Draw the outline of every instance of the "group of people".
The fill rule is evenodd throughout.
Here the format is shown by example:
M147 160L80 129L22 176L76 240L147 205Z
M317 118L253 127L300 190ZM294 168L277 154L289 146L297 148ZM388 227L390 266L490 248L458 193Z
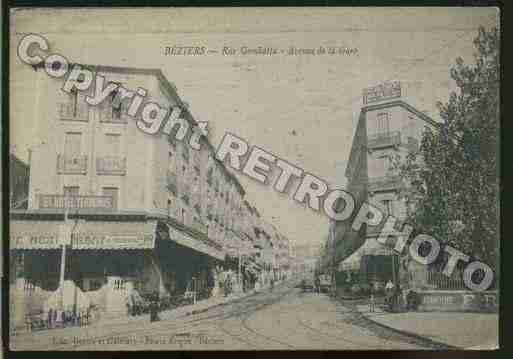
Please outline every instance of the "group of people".
M409 311L412 310L416 310L418 305L418 297L417 293L413 290L402 290L398 285L397 287L389 280L385 286L385 309L390 312L397 311L399 307L401 307L404 303L404 308ZM369 311L374 313L376 305L376 299L374 294L375 293L371 291L369 303Z
M38 316L27 314L25 318L26 331L59 328L74 326L85 326L91 323L91 309L90 307L86 309L82 308L75 311L68 309L63 310L50 308L46 314L46 321L43 316L38 315Z

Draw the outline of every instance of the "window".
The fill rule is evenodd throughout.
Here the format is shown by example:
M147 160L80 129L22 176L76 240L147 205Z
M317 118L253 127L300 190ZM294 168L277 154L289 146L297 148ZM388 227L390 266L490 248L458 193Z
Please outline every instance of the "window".
M377 118L377 125L376 132L379 134L385 135L389 133L389 113L383 112L385 113L378 113Z
M393 201L391 200L386 200L382 201L383 204L387 215L393 215Z
M81 152L81 133L79 132L68 132L65 134L64 153L65 155L70 156L79 155Z
M182 154L183 158L185 161L185 162L189 163L189 155L188 146L186 145L185 144L182 148Z
M78 91L75 87L71 90L72 104L73 117L76 117L78 112Z
M213 175L213 169L214 168L210 167L207 172L207 182L209 186L212 185Z
M390 157L388 156L381 156L377 158L376 159L376 169L379 176L385 176L389 170L390 168Z
M105 150L107 155L117 156L120 154L120 150L121 136L118 134L105 134Z
M63 192L64 196L68 197L72 197L80 195L79 194L79 186L66 186L63 188Z
M117 121L120 121L121 119L121 103L120 103L116 106L113 105L112 114L113 119Z
M103 196L111 196L113 200L113 204L115 207L118 201L118 188L116 187L104 187L103 186L102 191Z

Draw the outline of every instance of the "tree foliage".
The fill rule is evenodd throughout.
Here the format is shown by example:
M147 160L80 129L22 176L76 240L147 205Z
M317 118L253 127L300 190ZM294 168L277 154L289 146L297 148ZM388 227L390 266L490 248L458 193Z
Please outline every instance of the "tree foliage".
M493 268L497 268L499 255L499 115L499 87L500 75L499 52L499 34L496 28L489 30L480 28L477 36L474 40L475 52L475 63L468 65L459 57L449 72L458 89L450 95L447 103L437 103L441 119L439 128L425 129L418 151L410 153L400 167L408 185L401 192L408 202L415 204L409 220L417 231L433 235L441 243L451 245L474 258L483 261Z

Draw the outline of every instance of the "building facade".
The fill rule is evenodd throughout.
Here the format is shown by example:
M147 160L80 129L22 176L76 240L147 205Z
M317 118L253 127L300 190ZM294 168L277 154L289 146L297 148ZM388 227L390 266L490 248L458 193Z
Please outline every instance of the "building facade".
M354 136L345 175L347 179L347 191L354 196L357 209L365 201L381 209L385 214L394 216L400 221L405 220L413 209L413 203L407 203L398 195L403 185L407 185L394 164L395 160L402 161L409 152L417 150L425 126L432 127L437 125L431 118L408 103L404 91L399 82L389 82L364 90L363 95L363 104ZM335 241L334 255L338 270L361 268L360 262L373 263L372 256L379 257L379 262L388 262L394 269L387 272L386 278L382 278L383 271L372 270L366 267L360 271L365 277L362 281L387 280L397 280L400 258L392 258L388 261L382 256L394 256L393 251L385 251L376 239L382 228L384 221L378 226L368 226L364 223L357 232L351 228L354 217L344 222L331 222L329 230L330 239Z
M191 149L188 141L193 131L199 130L196 122L178 95L175 86L164 77L160 70L151 70L102 66L89 66L98 75L104 76L107 82L119 84L129 89L143 88L148 90L151 101L168 108L179 106L184 109L181 120L171 131L170 135L149 135L137 128L135 120L127 115L128 103L115 101L116 93L97 106L89 106L84 98L93 91L66 93L60 90L61 82L45 74L43 68L36 68L34 86L39 98L33 109L38 123L33 135L42 142L32 151L26 209L13 208L10 213L11 297L13 322L22 323L26 314L43 313L56 308L69 308L74 311L93 307L98 316L127 315L126 307L136 298L157 294L161 298L177 298L193 291L199 299L218 293L219 273L228 256L234 256L233 248L245 254L248 263L256 261L253 213L244 211L249 204L244 198L245 192L236 178L215 157L215 150L204 135L200 137L200 150ZM247 265L255 271L259 266Z

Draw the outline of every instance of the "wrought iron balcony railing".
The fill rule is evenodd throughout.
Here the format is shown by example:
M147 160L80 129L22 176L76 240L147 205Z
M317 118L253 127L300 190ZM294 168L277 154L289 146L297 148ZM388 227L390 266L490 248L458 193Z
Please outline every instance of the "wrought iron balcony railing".
M104 175L126 175L126 158L118 156L103 156L97 158L96 162L97 174Z
M77 121L81 121L88 122L87 110L83 106L79 106L72 103L58 103L59 116L61 120Z
M88 159L87 155L67 155L59 154L57 160L57 170L59 174L87 174L87 159Z
M394 190L399 188L401 184L401 177L394 175L387 175L389 176L376 177L368 179L368 191L371 192L381 191Z
M374 134L369 136L367 143L367 148L371 150L381 148L397 146L401 144L401 135L400 131L393 131L391 132Z

